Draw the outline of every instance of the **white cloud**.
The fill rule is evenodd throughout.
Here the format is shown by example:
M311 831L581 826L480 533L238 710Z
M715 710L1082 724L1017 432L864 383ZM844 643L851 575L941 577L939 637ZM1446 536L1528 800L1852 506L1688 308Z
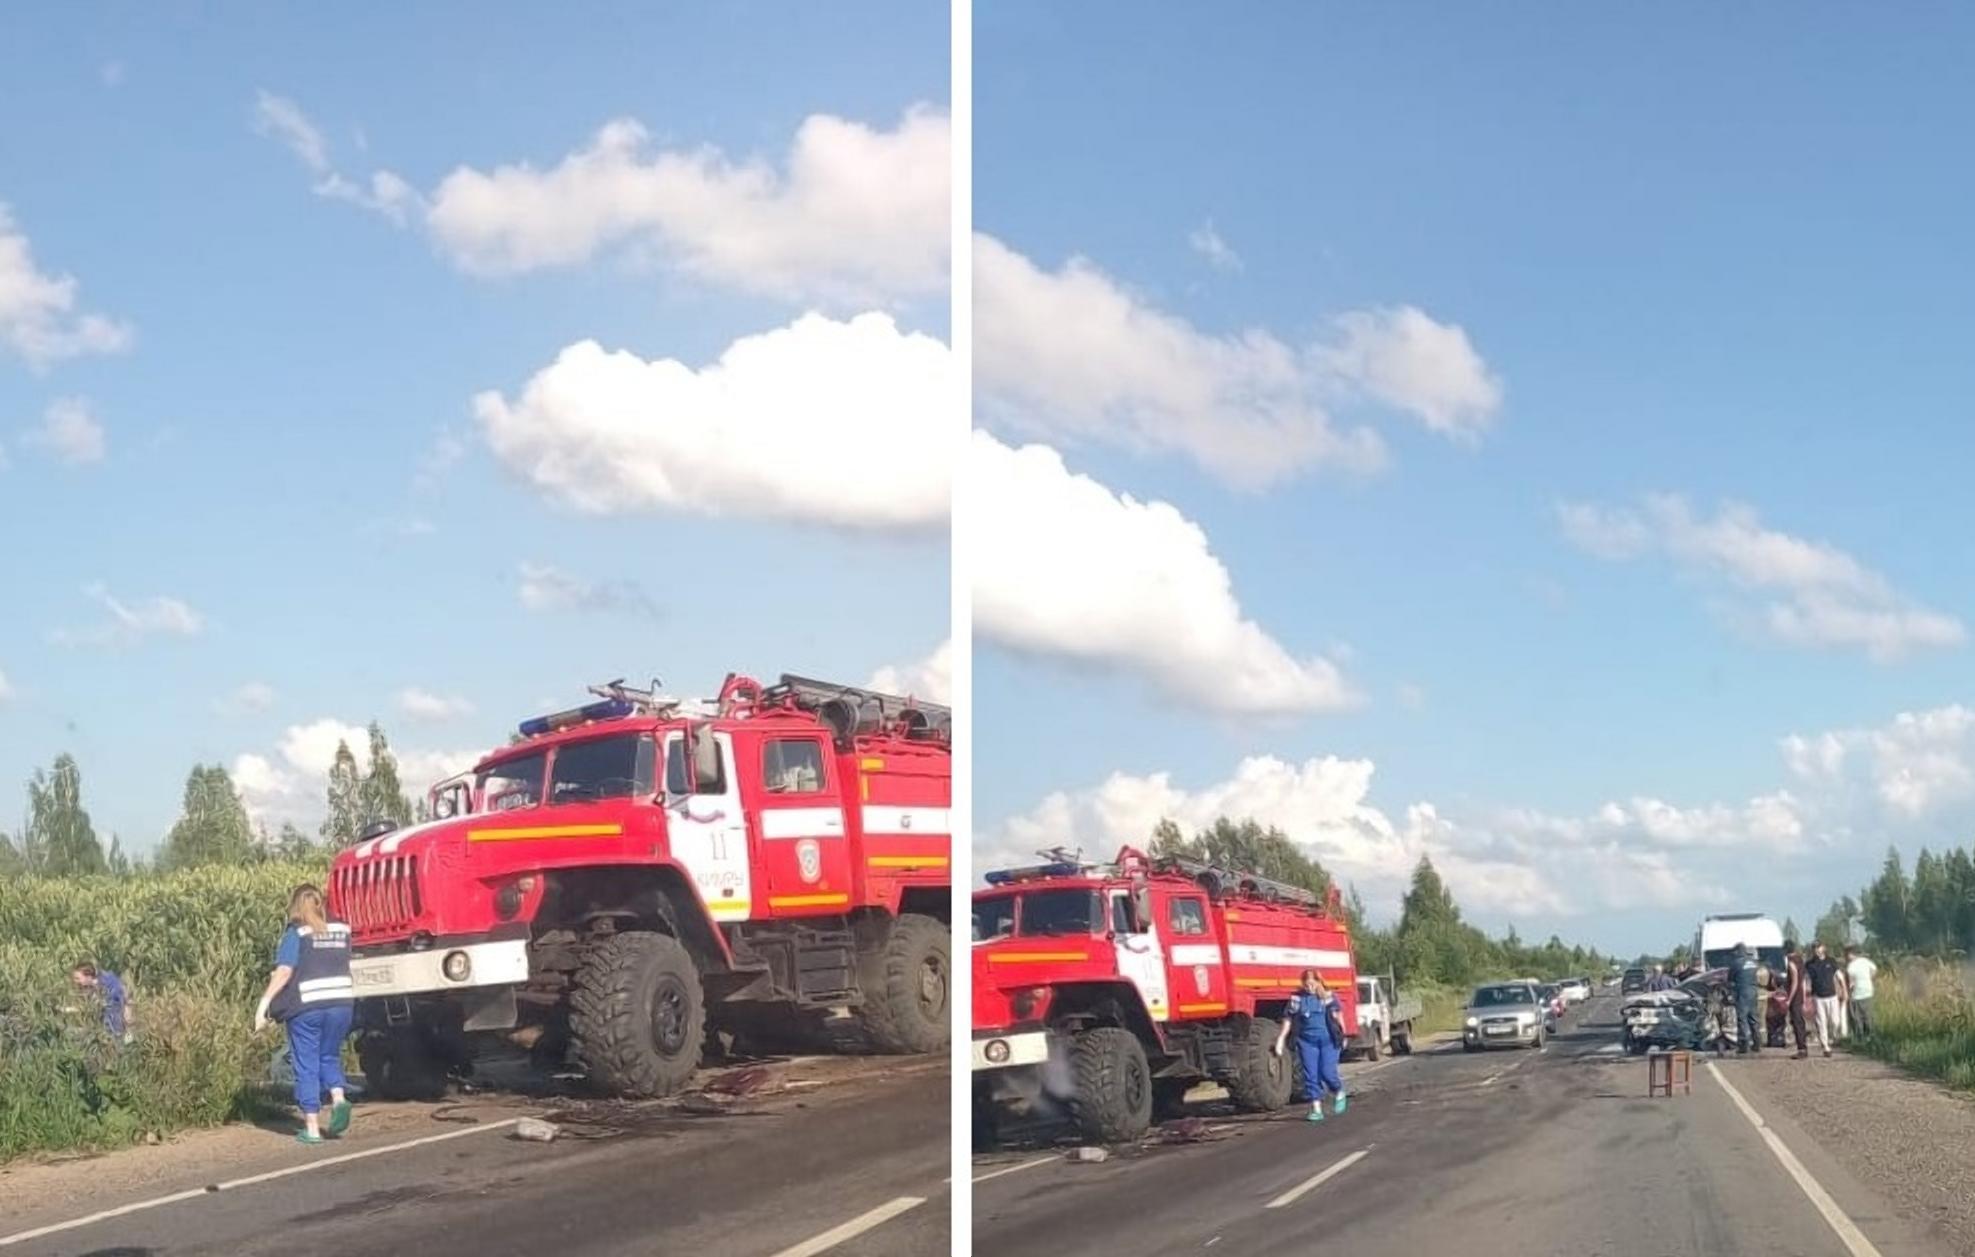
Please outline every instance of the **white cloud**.
M475 410L489 446L504 465L555 499L584 512L603 514L661 509L804 522L851 529L926 530L947 519L953 454L949 350L933 337L900 331L888 315L869 312L844 322L812 313L781 329L733 341L717 362L697 369L672 359L651 360L586 341L568 347L512 401L491 390L475 398Z
M27 236L16 226L8 206L0 202L0 345L11 349L33 368L40 369L60 360L87 355L115 353L129 348L134 336L128 324L101 315L77 311L79 282L71 276L48 274L38 268Z
M977 431L968 468L983 517L997 522L977 543L974 559L975 626L982 636L1012 649L1128 671L1144 677L1172 699L1224 714L1287 715L1349 708L1359 700L1334 663L1318 655L1298 659L1241 611L1227 569L1212 551L1203 530L1167 502L1136 500L1067 469L1057 452L1041 445L1012 449Z
M1975 711L1956 703L1935 709L1900 713L1887 726L1833 730L1814 735L1790 735L1780 743L1792 776L1809 787L1856 802L1862 794L1898 819L1913 820L1936 817L1945 811L1975 801Z
M1373 428L1338 425L1334 409L1364 396L1414 417L1435 431L1466 437L1486 426L1499 406L1500 389L1462 331L1408 307L1348 314L1337 320L1333 339L1298 347L1261 328L1213 335L1135 295L1081 257L1050 273L989 235L975 238L975 367L982 414L1017 431L1063 442L1098 440L1145 452L1182 454L1232 486L1260 489L1320 466L1368 473L1384 465L1385 445Z
M521 163L484 172L461 166L433 192L429 226L440 247L463 269L488 276L579 264L616 245L644 246L698 278L791 300L861 305L944 291L949 278L949 120L943 112L917 106L891 131L820 113L802 121L781 169L761 160L736 161L714 148L658 149L640 122L618 118L600 129L589 144L546 171Z
M328 716L306 724L288 727L272 754L242 753L234 759L230 772L250 816L272 828L287 820L312 835L324 815L328 776L339 741L348 745L362 774L371 768L367 728ZM403 789L416 801L435 782L472 766L484 752L392 747Z
M213 703L214 710L221 715L238 716L262 713L270 709L275 703L277 696L276 691L268 684L261 682L249 682Z
M1225 273L1238 272L1243 269L1242 258L1224 241L1210 220L1193 230L1188 237L1189 246L1204 258L1216 270Z
M442 696L417 687L410 687L399 692L397 699L399 709L412 719L427 722L445 722L472 714L475 709L471 702L459 696Z
M44 413L42 424L24 437L24 443L46 451L59 462L72 466L100 463L107 455L107 437L104 428L91 412L88 401L81 398L62 398L51 403Z
M325 135L293 100L263 90L258 93L254 113L255 132L283 143L314 178L312 189L316 195L353 204L380 215L401 226L406 223L413 212L423 210L417 191L403 178L388 170L375 170L365 179L355 179L335 169Z
M449 426L441 428L434 436L432 444L421 461L414 477L414 486L422 491L431 491L437 488L466 454L468 448L466 439Z
M206 626L203 617L180 598L157 596L134 603L118 599L100 582L84 587L84 594L108 611L108 620L97 625L80 630L58 629L50 636L57 644L96 647L127 647L151 636L195 637L201 634Z
M552 565L524 562L519 567L517 593L523 607L531 611L544 612L568 610L601 613L622 613L658 618L661 613L655 601L636 583L627 581L600 583L587 581Z
M941 704L950 702L951 682L952 644L950 639L940 643L925 659L906 665L887 665L878 669L866 683L868 688L883 693L903 695Z
M1724 503L1712 518L1699 517L1679 495L1651 495L1637 509L1562 502L1556 509L1565 538L1588 553L1609 561L1627 561L1658 552L1682 568L1770 598L1750 622L1776 640L1795 645L1859 649L1877 662L1891 662L1918 649L1957 647L1965 640L1965 628L1959 618L1921 606L1892 588L1885 578L1835 546L1764 527L1753 508L1739 503Z

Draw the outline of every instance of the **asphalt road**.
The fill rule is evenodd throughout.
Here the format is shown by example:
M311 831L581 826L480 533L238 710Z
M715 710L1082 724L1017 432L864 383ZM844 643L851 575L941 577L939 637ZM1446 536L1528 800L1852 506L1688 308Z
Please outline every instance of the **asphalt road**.
M1128 1148L1097 1165L1068 1161L1061 1148L1015 1147L974 1159L974 1252L982 1257L1119 1252L1154 1254L1458 1253L1465 1257L1730 1257L1759 1254L1777 1257L1944 1257L1955 1250L1923 1220L1903 1218L1779 1115L1759 1112L1767 1135L1729 1094L1739 1071L1803 1068L1783 1053L1724 1060L1714 1073L1696 1056L1691 1095L1648 1099L1645 1062L1616 1052L1616 1000L1602 996L1578 1007L1548 1049L1465 1054L1454 1044L1345 1070L1353 1101L1346 1115L1306 1124L1300 1108L1265 1117L1235 1117L1211 1105L1195 1107L1208 1121L1208 1142ZM1774 1138L1812 1186L1808 1193L1774 1150Z
M519 1142L508 1129L487 1129L191 1197L9 1245L6 1237L74 1219L76 1212L0 1218L0 1257L189 1257L199 1254L359 1257L363 1255L601 1257L720 1253L743 1257L825 1252L834 1257L917 1257L948 1252L950 1241L948 1074L944 1060L892 1061L855 1080L743 1103L743 1111L694 1116L662 1106L602 1106L587 1120L568 1122L554 1143ZM283 1144L275 1170L394 1144L352 1138L320 1151ZM90 1201L91 1213L143 1200Z

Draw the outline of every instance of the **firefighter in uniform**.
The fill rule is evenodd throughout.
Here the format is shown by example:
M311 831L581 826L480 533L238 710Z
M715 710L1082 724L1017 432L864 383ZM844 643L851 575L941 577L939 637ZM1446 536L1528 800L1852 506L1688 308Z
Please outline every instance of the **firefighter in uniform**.
M1343 1114L1348 1102L1339 1071L1342 1047L1338 1000L1314 969L1305 969L1301 976L1302 990L1291 997L1285 1009L1282 1028L1273 1050L1279 1057L1293 1029L1304 1082L1304 1098L1312 1105L1306 1119L1313 1122L1323 1121L1322 1096L1326 1090L1334 1096L1334 1113Z
M305 884L292 891L288 911L289 924L277 949L275 967L256 1012L254 1029L259 1030L271 1019L285 1024L295 1080L294 1094L306 1126L296 1137L304 1144L321 1144L324 1131L319 1116L325 1088L333 1101L327 1127L329 1136L340 1136L348 1127L351 1114L341 1062L341 1048L351 1029L353 1005L348 926L327 920L322 892Z

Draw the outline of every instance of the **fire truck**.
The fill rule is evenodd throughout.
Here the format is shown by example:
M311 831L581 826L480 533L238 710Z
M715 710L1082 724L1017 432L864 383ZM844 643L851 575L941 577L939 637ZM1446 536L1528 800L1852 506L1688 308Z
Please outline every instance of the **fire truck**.
M1271 1111L1290 1101L1296 1081L1295 1053L1273 1054L1281 1016L1305 969L1316 969L1339 999L1346 1036L1359 1034L1355 966L1349 931L1334 888L1327 897L1264 878L1178 859L1152 859L1127 846L1110 865L1091 865L1052 851L1042 865L990 873L973 899L973 1067L976 1138L991 1145L999 1113L1012 1100L1062 1106L1089 1141L1121 1143L1145 1134L1156 1114L1172 1113L1191 1086L1208 1078L1223 1084L1238 1108Z
M488 1050L527 1050L545 1066L573 1055L599 1090L619 1096L664 1096L687 1084L711 1035L800 1033L850 1020L859 1041L882 1052L937 1053L948 1044L951 712L935 704L787 675L771 686L733 674L713 702L681 700L615 683L589 689L597 702L523 722L512 742L430 792L433 821L399 829L380 822L333 861L329 907L352 928L359 1058L373 1087L391 1098L431 1097Z

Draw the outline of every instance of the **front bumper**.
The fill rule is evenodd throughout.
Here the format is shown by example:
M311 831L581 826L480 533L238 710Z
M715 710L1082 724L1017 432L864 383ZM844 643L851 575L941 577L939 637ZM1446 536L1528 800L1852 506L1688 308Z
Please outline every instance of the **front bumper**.
M1049 1035L1045 1030L1002 1032L976 1032L972 1045L972 1071L977 1072L1040 1065L1049 1059Z
M1463 1043L1467 1046L1483 1048L1527 1046L1535 1041L1539 1032L1544 1028L1541 1020L1524 1025L1516 1025L1512 1031L1492 1032L1485 1026L1463 1027Z
M421 951L400 951L354 956L351 961L352 984L358 999L468 990L525 983L529 975L527 944L525 938L454 945L437 944ZM448 957L465 956L466 972L458 981L447 976L445 967Z

